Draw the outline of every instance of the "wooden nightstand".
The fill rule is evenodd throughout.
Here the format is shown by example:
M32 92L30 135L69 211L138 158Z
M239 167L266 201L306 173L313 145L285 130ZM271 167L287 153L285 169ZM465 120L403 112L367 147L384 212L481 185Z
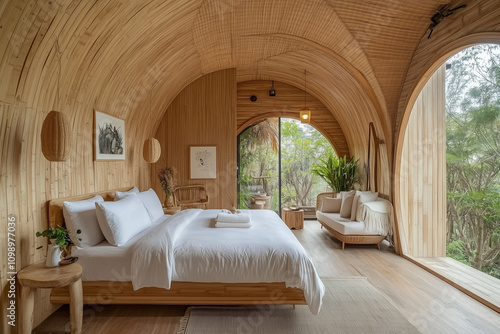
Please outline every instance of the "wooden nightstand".
M18 280L21 285L21 303L19 329L19 334L31 333L32 327L35 292L37 288L53 288L69 286L70 298L70 315L71 333L81 333L82 328L83 308L82 285L81 279L82 273L82 267L77 263L51 268L47 268L44 262L28 266L22 269L17 275Z
M294 228L295 229L301 229L303 228L304 220L304 211L301 209L297 210L293 210L289 208L283 208L281 218L290 229Z
M163 207L164 214L168 214L172 215L176 213L181 211L181 207L179 206L175 206L173 207Z

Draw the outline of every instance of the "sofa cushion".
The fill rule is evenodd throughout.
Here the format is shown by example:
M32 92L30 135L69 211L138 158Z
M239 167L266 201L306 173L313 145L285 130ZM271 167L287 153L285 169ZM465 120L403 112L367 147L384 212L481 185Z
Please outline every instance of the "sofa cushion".
M367 232L365 228L365 224L363 222L351 221L350 219L342 218L339 213L325 213L320 211L316 211L317 219L326 225L338 232L344 235L374 235L374 232Z
M341 208L342 200L343 199L337 198L325 197L322 200L321 212L332 213L339 213Z

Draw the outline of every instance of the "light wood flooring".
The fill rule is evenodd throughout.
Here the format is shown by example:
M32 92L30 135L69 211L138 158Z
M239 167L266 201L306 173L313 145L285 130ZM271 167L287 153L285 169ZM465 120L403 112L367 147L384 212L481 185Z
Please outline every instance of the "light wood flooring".
M450 284L496 311L500 313L500 280L457 261L447 257L417 258L408 257L409 259Z
M500 333L500 314L478 302L408 260L396 255L387 244L382 245L382 251L373 245L347 245L343 251L339 242L315 221L306 220L302 230L292 230L313 259L320 276L342 278L356 276L367 276L370 283L399 309L401 313L423 333ZM110 306L88 305L84 307L83 333L176 333L178 322L187 307L180 306ZM57 311L36 328L34 333L62 333L69 332L69 312L66 305Z

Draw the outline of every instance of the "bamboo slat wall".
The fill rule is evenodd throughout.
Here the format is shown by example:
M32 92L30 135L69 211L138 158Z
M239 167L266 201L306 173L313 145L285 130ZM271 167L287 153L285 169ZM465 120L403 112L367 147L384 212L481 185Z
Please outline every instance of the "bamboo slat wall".
M401 171L399 176L400 192L400 218L399 225L401 229L402 248L403 253L416 257L439 257L446 256L446 140L445 107L445 65L442 65L429 80L420 94L412 110L407 126L401 160Z
M237 88L237 123L238 133L242 131L256 121L262 119L262 117L289 117L298 119L300 109L304 108L304 90L279 82L274 82L276 96L269 96L269 91L273 82L261 80L262 81L255 81L239 82ZM312 110L311 124L325 136L330 142L337 152L338 156L350 155L346 139L340 126L329 110L317 99L307 93L307 107ZM257 96L257 101L253 102L250 100L250 96Z
M384 193L391 187L392 164L398 164L402 139L398 132L411 108L412 95L435 60L454 49L478 41L500 41L500 3L496 0L472 0L450 21L442 21L428 41L426 31L431 17L442 2L434 0L403 3L399 0L370 0L354 2L350 0L230 1L205 0L177 1L152 0L108 1L75 1L3 0L0 6L0 164L0 218L4 227L9 214L15 214L19 221L17 233L18 269L43 258L43 251L34 249L43 242L33 237L35 232L46 227L45 204L48 199L136 185L143 189L149 186L152 178L150 166L141 160L143 141L154 133L167 108L183 89L206 73L232 68L236 68L236 82L255 80L273 80L302 88L304 68L308 74L307 90L331 112L342 129L351 154L358 157L365 156L369 122L373 121L380 137L384 140L382 173ZM125 120L128 142L126 162L94 162L92 156L93 108ZM73 150L68 161L61 163L48 163L42 156L38 138L44 117L53 108L67 115L73 130ZM7 285L5 237L0 240L0 286L4 292ZM43 296L37 296L36 323L53 309ZM7 299L2 292L0 314L3 319ZM155 87L150 108L147 102L151 87ZM6 333L9 329L3 321L1 331Z
M178 171L177 185L198 184L205 185L210 199L207 208L225 208L230 209L236 201L236 173L237 169L236 150L236 92L235 69L229 69L208 74L195 81L185 88L174 100L167 110L159 126L155 137L159 140L162 148L162 155L157 163L153 165L152 183L156 192L162 197L163 193L156 175L158 170L166 166L174 166ZM213 180L203 180L189 179L189 146L216 146L217 164L217 178Z

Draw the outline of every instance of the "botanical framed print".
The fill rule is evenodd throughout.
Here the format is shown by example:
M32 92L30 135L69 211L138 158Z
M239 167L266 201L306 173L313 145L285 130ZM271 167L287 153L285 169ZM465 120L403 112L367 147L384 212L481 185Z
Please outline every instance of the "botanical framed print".
M94 125L94 145L95 159L96 161L117 160L125 160L125 120L120 119L95 110Z
M216 179L216 146L190 146L190 179Z

